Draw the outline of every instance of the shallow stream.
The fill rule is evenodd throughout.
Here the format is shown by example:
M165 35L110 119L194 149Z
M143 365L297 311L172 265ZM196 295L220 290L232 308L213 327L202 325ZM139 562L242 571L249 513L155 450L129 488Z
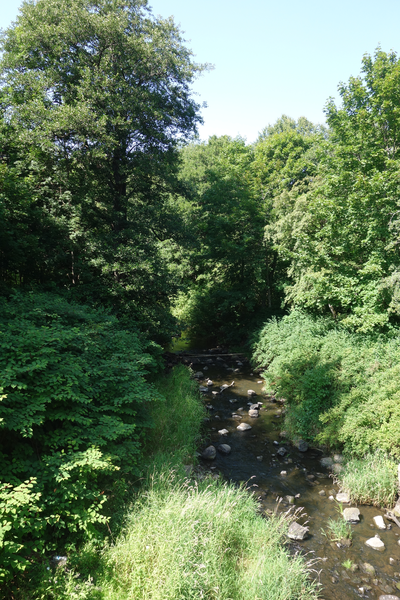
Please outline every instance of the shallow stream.
M379 531L372 520L375 515L384 515L384 511L370 506L359 506L362 521L352 525L352 543L350 547L340 547L322 534L329 518L342 519L336 501L328 498L340 492L338 486L334 484L330 472L321 465L322 451L310 447L306 452L300 452L291 443L280 437L283 406L263 393L263 382L258 375L252 373L249 364L237 365L242 361L239 356L212 356L205 351L204 356L188 357L195 372L202 371L204 376L198 379L201 386L209 387L209 391L203 394L205 404L209 406L208 437L204 446L226 444L232 448L230 455L222 455L219 451L213 461L202 460L205 467L215 473L219 472L233 482L247 482L248 487L252 486L260 502L260 510L267 511L285 511L291 506L285 496L298 496L294 501L297 507L303 507L307 517L300 518L299 523L309 526L309 535L303 542L290 542L293 551L299 550L309 558L319 558L315 566L315 576L322 586L321 597L326 600L344 600L362 597L377 598L385 594L400 595L400 529L395 525L385 521L389 529ZM378 533L385 545L384 551L380 552L367 547L364 542ZM248 411L250 402L263 402L257 418L250 418ZM375 568L375 575L367 575L360 566L367 562ZM219 394L213 394L224 384L230 384L233 380L236 384ZM237 430L238 425L244 422L250 424L252 429L242 432ZM277 449L285 447L288 453L283 457L277 456ZM345 561L352 561L354 572L342 566ZM252 398L248 396L249 388L258 394ZM207 379L213 380L213 386L207 386ZM227 435L218 434L223 429L227 429Z

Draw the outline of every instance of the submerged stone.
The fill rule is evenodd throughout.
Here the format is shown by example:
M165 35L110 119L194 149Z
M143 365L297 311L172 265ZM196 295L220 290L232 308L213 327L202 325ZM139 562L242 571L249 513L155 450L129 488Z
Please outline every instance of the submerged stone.
M361 563L361 565L360 565L363 572L372 577L376 576L375 575L375 569L372 564L366 563Z
M218 447L218 451L223 454L226 455L230 454L231 452L231 447L227 444L220 444Z
M278 455L282 457L286 455L287 453L287 452L286 448L282 447L280 447L277 452Z

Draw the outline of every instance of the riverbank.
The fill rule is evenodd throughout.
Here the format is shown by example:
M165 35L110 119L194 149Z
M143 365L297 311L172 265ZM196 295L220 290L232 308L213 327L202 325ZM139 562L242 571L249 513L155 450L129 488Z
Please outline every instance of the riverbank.
M270 320L255 334L253 341L253 365L261 369L265 381L265 389L284 403L284 427L291 439L298 437L332 451L341 451L348 463L346 477L343 483L355 500L380 506L393 505L397 491L397 465L400 455L400 331L393 328L385 334L370 334L350 333L328 318L314 318L299 311L295 311L279 320ZM359 462L367 458L366 465L377 452L388 458L374 463L375 475L369 476L371 468L362 469ZM381 485L377 485L377 467L380 472ZM357 475L351 476L352 468L357 469ZM345 474L338 473L341 479Z
M205 415L197 384L191 380L187 367L177 366L156 385L166 399L164 406L158 404L153 416L154 426L146 444L143 486L126 508L124 523L115 539L111 530L107 544L91 542L77 552L71 552L64 560L45 565L40 576L13 596L18 599L105 600L125 598L167 600L203 598L211 600L252 600L257 597L272 600L311 600L318 597L317 586L309 577L310 564L299 556L291 557L285 542L289 520L282 516L265 518L260 515L257 499L242 486L224 483L217 474L211 474L196 465L194 454Z

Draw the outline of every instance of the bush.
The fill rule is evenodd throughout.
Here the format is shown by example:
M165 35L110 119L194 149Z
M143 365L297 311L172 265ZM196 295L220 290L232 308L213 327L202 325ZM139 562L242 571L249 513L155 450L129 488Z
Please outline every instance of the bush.
M360 457L379 448L396 458L400 457L400 337L398 330L393 330L385 335L349 334L331 319L313 318L299 311L294 311L280 321L274 320L268 321L256 335L253 342L253 364L265 368L266 387L287 401L286 428L292 436L298 436L333 447L342 447L347 454Z
M157 370L157 346L150 354L137 335L123 330L116 319L104 313L71 303L53 294L16 294L10 300L0 299L0 390L2 397L0 404L0 499L3 517L0 541L0 562L6 566L0 573L2 580L11 578L15 572L25 568L36 552L46 549L59 551L67 541L75 543L83 536L87 539L98 534L97 524L105 521L103 510L105 478L118 469L122 473L139 473L138 463L144 436L151 424L148 407L162 400L160 393L144 379L149 370Z

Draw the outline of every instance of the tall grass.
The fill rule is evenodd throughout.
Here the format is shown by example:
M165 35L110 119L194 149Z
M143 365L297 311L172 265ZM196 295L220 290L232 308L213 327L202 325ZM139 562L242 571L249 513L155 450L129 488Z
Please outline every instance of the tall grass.
M367 455L362 459L354 458L350 460L345 464L344 469L337 477L342 488L350 494L353 502L364 504L372 504L379 507L392 507L395 503L398 491L397 486L397 462L391 459L381 452Z
M204 406L199 397L198 384L190 378L190 371L184 365L177 365L168 375L158 378L155 382L156 387L165 399L165 403L159 403L152 413L153 426L149 431L146 438L144 448L144 454L150 467L149 472L153 471L155 466L160 466L165 463L176 466L193 462L196 450L200 442L203 419L206 415Z
M105 555L104 574L100 583L103 600L133 599L138 600L229 600L253 600L257 599L280 600L310 600L317 597L316 586L308 579L304 561L299 557L291 558L283 543L288 524L283 517L264 519L257 513L255 500L246 490L213 480L198 483L180 480L171 472L165 471L155 475L148 490L140 496L130 516L125 533Z

